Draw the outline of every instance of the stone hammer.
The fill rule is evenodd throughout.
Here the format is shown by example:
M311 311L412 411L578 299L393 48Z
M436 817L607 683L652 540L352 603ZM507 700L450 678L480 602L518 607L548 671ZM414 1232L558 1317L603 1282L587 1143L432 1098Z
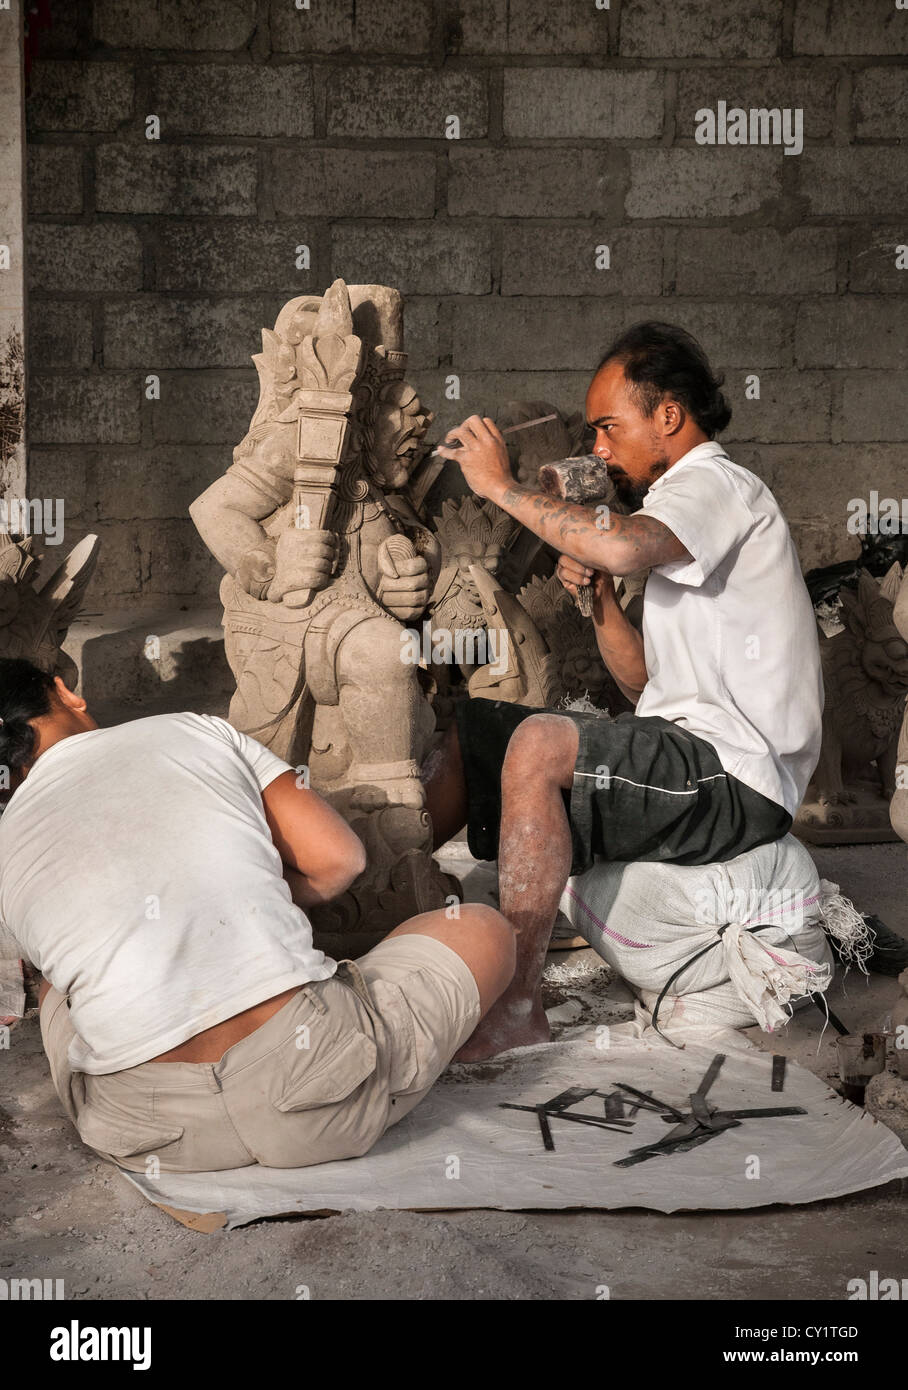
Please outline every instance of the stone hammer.
M544 493L554 498L580 505L590 505L614 497L613 483L609 480L603 460L597 456L590 454L576 457L571 457L541 465L538 474L538 483ZM587 617L592 616L592 584L584 587L578 587L577 605L581 613Z

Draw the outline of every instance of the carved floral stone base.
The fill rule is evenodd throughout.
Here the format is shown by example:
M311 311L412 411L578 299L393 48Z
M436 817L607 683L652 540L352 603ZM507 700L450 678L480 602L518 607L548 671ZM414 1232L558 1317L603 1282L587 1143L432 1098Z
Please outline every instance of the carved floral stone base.
M889 802L876 790L867 786L851 784L848 791L857 799L849 803L827 805L811 798L814 794L811 789L798 811L792 830L797 837L809 844L820 846L840 844L867 844L897 841L899 837L892 827L889 811Z

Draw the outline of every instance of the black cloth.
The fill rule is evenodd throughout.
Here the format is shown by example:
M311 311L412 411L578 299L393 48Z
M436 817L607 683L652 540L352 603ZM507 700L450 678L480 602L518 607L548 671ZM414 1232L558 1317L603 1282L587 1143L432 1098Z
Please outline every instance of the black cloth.
M556 713L572 720L578 728L579 743L572 788L562 793L573 837L571 875L585 872L598 856L611 861L674 862L685 866L721 862L786 835L793 821L787 810L724 771L713 745L668 720L625 713L614 718L565 710L547 711L506 702L479 698L461 701L456 707L457 730L465 773L468 801L468 845L476 859L497 859L501 809L501 770L509 739L520 722L533 714Z

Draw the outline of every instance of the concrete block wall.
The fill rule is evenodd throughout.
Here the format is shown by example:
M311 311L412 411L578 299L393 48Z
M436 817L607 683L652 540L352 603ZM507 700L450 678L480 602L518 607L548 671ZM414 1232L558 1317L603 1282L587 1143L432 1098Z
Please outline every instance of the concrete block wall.
M187 502L227 465L258 398L250 357L284 299L342 277L391 283L405 292L412 375L443 425L523 396L579 408L592 364L616 330L643 315L669 319L692 329L726 377L735 417L726 437L734 457L766 477L788 512L807 566L855 553L845 508L852 495L900 496L906 489L907 275L897 248L908 242L907 13L896 0L610 0L309 0L308 10L290 0L56 0L28 99L29 495L65 497L68 541L93 528L104 543L88 606L212 602L219 573L186 517ZM804 150L696 143L696 112L730 106L803 110ZM608 245L610 269L596 268L599 247ZM744 394L751 377L759 377L759 400ZM147 139L150 116L160 121L160 139Z

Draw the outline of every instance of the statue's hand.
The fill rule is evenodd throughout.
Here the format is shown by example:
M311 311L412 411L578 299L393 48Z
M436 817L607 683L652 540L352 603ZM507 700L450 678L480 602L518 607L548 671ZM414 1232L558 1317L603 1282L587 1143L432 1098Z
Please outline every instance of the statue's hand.
M275 560L273 543L269 542L260 547L247 551L242 557L236 571L236 579L239 585L252 597L259 600L265 599L275 572Z
M337 538L331 530L292 527L281 533L277 540L275 571L268 593L269 600L276 603L286 599L288 606L294 606L293 599L296 594L307 594L324 588L330 580L337 554Z
M430 572L426 557L422 555L402 556L393 554L388 548L389 537L378 548L377 559L381 574L377 594L378 601L398 619L407 620L418 618L424 610L428 601L432 585Z

